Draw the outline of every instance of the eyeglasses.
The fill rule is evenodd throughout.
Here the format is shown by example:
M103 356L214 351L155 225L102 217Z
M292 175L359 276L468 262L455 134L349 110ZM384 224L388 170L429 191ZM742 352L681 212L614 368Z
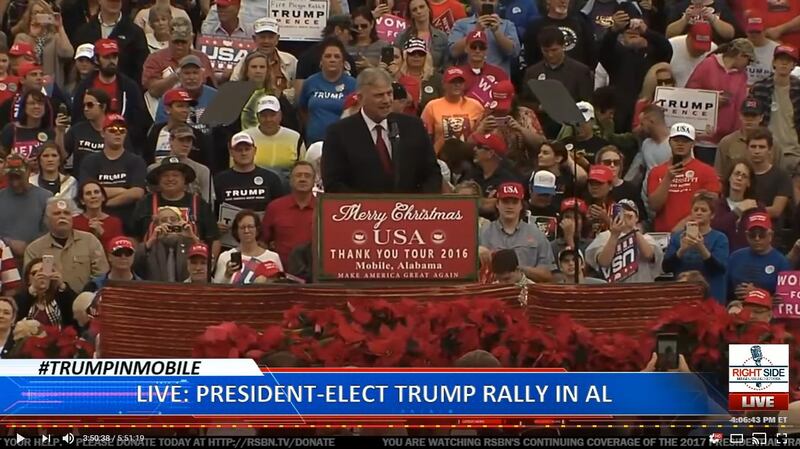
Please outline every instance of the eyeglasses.
M255 230L257 226L253 225L240 225L238 228L238 229L243 231L248 230Z
M100 103L97 103L89 101L84 103L84 109L89 109L93 108L99 104Z
M603 159L605 160L601 160L601 163L606 166L620 166L621 164L621 159Z
M356 30L360 30L369 28L370 24L354 24L353 27Z
M133 250L125 249L122 249L115 251L111 254L117 257L129 257L134 255L134 251Z
M766 238L767 234L767 230L763 228L753 228L755 229L751 229L746 232L747 237L756 240L758 240Z
M117 135L121 134L125 134L127 132L127 128L126 127L118 126L112 126L105 129L112 134L117 134Z
M658 79L656 80L657 86L674 85L676 81L672 78L667 78L665 79Z
M744 179L749 178L749 174L748 173L740 172L736 171L738 172L733 172L731 175L731 177L739 179Z
M487 46L479 44L474 44L469 47L473 50L483 51L487 50Z

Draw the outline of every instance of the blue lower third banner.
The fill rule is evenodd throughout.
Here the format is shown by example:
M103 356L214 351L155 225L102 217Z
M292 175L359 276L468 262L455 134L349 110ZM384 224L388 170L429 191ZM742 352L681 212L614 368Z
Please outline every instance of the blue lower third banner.
M4 415L245 415L297 417L310 416L506 416L721 415L728 413L719 405L720 397L696 375L684 373L593 373L539 372L531 370L423 370L298 369L294 370L277 370L247 375L79 376L8 376L0 378L0 409Z

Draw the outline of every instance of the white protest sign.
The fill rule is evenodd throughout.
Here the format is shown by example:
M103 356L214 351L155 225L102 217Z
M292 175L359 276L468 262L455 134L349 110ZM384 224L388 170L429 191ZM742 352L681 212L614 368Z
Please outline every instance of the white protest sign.
M688 123L694 126L698 133L711 134L715 131L717 123L717 116L720 92L716 91L658 86L653 103L664 109L666 122L668 126L681 122Z
M280 41L318 41L322 39L322 34L328 18L328 1L324 0L269 0L269 15L278 22L280 29Z

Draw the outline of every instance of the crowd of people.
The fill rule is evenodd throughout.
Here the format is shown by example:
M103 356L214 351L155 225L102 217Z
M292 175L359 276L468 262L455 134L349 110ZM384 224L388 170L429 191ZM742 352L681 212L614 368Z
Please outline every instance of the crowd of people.
M281 39L281 24L256 0L126 2L122 0L15 0L1 3L0 86L0 292L17 322L84 327L92 296L109 280L207 283L302 282L313 280L311 241L315 204L321 192L456 194L480 197L480 261L497 282L620 283L675 279L705 282L709 296L737 311L758 291L774 295L778 274L800 263L800 141L800 53L800 3L768 0L487 0L331 1L327 22L318 43L303 45ZM673 118L655 96L659 86L718 91L717 126L703 130ZM547 79L562 83L583 120L579 125L559 122L530 85ZM196 43L197 37L252 39L254 49L229 68L216 65ZM216 95L230 83L242 92L241 114L231 124L212 124L202 116L220 102ZM379 34L380 18L389 15L405 18L407 26L392 42Z

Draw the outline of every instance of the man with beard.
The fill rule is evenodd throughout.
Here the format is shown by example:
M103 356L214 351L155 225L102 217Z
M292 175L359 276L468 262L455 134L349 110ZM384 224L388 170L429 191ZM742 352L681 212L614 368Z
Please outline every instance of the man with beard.
M0 210L4 211L4 216L0 221L0 236L11 249L14 255L21 258L27 245L45 232L43 218L47 200L52 196L51 192L29 183L28 168L25 159L16 154L10 154L5 161L4 170L9 186L0 190Z
M180 210L183 229L175 232L181 235L192 238L194 243L201 241L211 244L213 259L220 251L219 230L210 205L198 195L188 192L187 186L195 180L196 174L194 170L177 156L170 156L161 160L160 164L151 170L147 177L149 184L154 187L152 192L139 201L133 216L133 221L135 228L135 235L142 241L146 241L157 232L157 226L153 217L158 215L159 209L165 205Z
M107 113L116 113L122 115L131 126L129 137L136 147L142 144L145 133L150 124L149 115L144 104L142 93L135 81L124 74L119 73L119 63L120 51L117 41L110 39L100 39L95 44L95 51L94 60L99 70L83 80L75 88L72 113L72 124L86 120L83 99L86 91L91 88L103 90L108 94L110 100L106 110Z
M91 233L73 229L72 214L78 210L71 199L50 198L47 202L46 213L46 220L49 232L31 243L25 250L25 267L33 260L48 255L53 256L55 264L61 273L63 281L73 290L77 290L84 286L92 278L107 272L109 268L102 245L98 239Z
M96 16L92 17L76 31L71 40L75 46L86 43L92 43L100 39L110 39L119 43L122 56L119 63L120 71L130 78L138 80L141 76L144 61L149 52L144 32L140 27L134 24L131 18L123 13L123 0L99 0L99 10Z

